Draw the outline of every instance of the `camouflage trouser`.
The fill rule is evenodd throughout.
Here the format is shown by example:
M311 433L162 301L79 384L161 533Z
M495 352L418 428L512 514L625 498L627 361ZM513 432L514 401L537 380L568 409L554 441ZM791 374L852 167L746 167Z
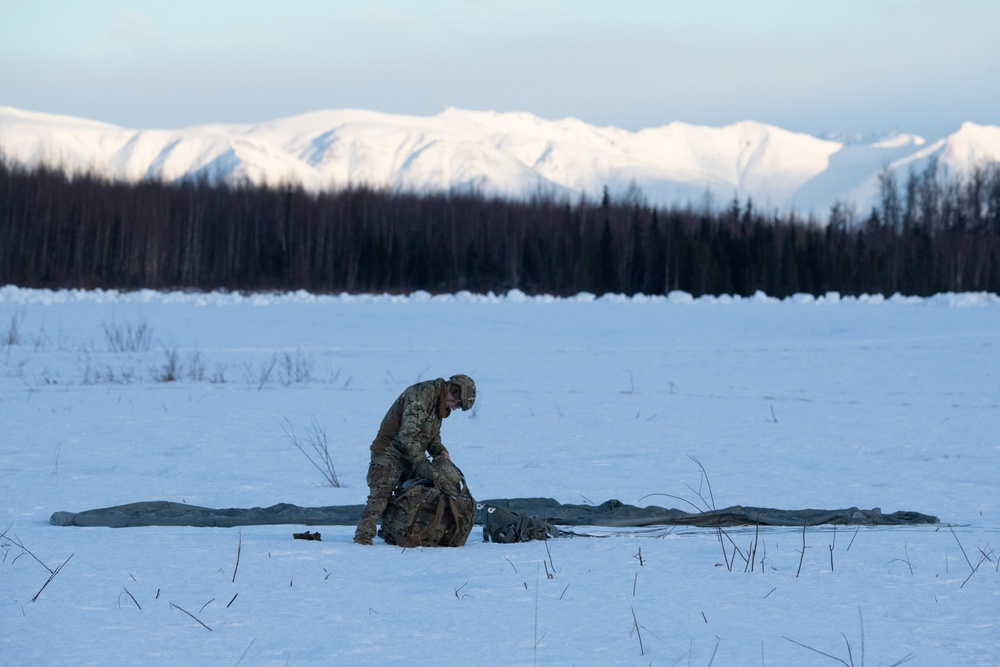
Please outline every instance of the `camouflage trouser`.
M393 491L408 467L404 462L387 454L379 456L373 456L368 471L366 480L370 490L366 505L356 530L355 538L370 540L375 537L378 523L386 509Z

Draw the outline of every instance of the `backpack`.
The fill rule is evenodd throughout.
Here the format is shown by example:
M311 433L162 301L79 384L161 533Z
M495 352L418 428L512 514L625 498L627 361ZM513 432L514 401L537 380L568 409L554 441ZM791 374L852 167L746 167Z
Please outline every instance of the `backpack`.
M545 540L550 537L554 538L559 536L560 532L558 528L548 520L534 516L524 516L512 511L498 507L480 504L478 508L483 529L483 542L506 543L525 542L533 540Z
M463 546L472 530L476 512L476 503L469 490L461 471L447 459L436 457L432 464L438 474L435 481L423 479L409 480L395 490L383 516L380 534L386 542L407 548L422 546Z

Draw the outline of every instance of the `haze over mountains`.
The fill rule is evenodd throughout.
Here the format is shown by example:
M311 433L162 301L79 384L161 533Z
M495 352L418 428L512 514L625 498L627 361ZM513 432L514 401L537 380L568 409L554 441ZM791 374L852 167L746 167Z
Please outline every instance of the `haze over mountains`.
M963 174L975 166L1000 159L1000 127L965 123L948 137L929 139L901 133L858 143L819 138L750 120L716 128L676 122L633 132L613 127L596 127L572 118L551 121L526 113L499 113L449 108L433 116L410 116L351 109L319 111L255 124L209 124L177 129L130 129L87 119L26 111L0 105L0 152L28 167L43 162L129 180L151 178L169 181L205 177L213 181L300 184L311 191L362 185L418 192L469 190L520 198L539 193L560 197L598 199L606 185L614 197L636 187L651 205L703 205L708 192L718 207L735 197L753 199L756 207L825 213L836 200L847 203L863 214L877 201L879 173L887 166L898 171L902 183L910 169L921 173L932 162L948 174Z

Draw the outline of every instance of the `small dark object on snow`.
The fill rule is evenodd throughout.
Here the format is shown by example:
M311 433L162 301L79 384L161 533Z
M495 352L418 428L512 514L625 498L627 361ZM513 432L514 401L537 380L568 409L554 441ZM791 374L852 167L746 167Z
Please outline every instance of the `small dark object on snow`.
M318 532L313 532L307 531L303 533L293 533L293 538L298 539L316 541L321 541L321 534Z

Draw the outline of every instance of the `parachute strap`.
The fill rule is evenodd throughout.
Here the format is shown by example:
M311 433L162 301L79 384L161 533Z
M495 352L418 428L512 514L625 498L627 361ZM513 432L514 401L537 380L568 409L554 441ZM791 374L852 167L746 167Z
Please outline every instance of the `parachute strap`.
M452 516L454 525L452 530L450 530L447 539L449 546L453 546L462 528L461 523L463 516L456 503L456 499L450 496L447 496L448 503Z
M419 532L409 537L409 538L404 546L409 547L419 546L426 536L436 529L440 523L444 513L446 505L445 504L446 496L441 493L433 520Z

